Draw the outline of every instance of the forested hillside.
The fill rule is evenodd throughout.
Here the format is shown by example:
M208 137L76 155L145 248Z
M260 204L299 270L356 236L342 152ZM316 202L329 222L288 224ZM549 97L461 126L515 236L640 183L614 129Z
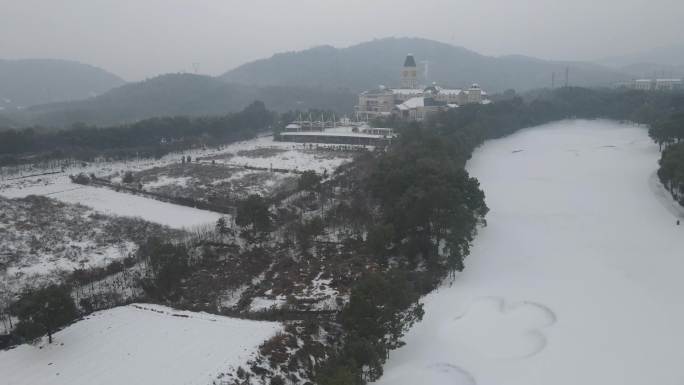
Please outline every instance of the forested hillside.
M222 78L227 81L260 86L273 85L323 87L333 89L347 89L356 92L381 85L398 86L400 70L407 53L412 53L423 70L424 61L428 61L428 77L420 79L425 85L434 81L446 86L466 87L475 82L490 92L500 92L511 88L520 91L550 86L553 71L556 75L557 86L564 83L565 69L569 68L569 83L575 86L605 86L619 80L628 80L627 76L615 70L589 63L548 61L522 56L489 57L463 48L425 39L411 38L386 38L340 49L328 46L323 46L302 51L277 54L272 57L245 64L224 74Z
M40 104L62 101L77 100L95 96L124 84L124 80L113 74L99 68L75 62L62 60L34 59L26 59L24 60L0 60L0 111L12 110L18 107L27 107Z

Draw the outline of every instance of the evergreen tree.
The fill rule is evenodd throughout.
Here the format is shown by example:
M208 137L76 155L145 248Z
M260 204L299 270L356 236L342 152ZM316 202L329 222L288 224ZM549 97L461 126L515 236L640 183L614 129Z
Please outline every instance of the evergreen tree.
M31 340L35 339L45 334L48 335L49 343L52 343L52 335L58 328L64 326L78 317L78 311L75 304L68 287L64 286L51 285L45 288L26 293L16 302L11 307L10 312L19 319L16 329L16 333L22 337Z

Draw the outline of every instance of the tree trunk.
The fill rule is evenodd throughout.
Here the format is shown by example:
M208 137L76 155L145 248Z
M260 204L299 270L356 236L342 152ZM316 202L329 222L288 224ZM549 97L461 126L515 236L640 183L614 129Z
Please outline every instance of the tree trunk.
M53 343L52 342L52 333L51 329L48 329L47 331L49 340L49 344Z

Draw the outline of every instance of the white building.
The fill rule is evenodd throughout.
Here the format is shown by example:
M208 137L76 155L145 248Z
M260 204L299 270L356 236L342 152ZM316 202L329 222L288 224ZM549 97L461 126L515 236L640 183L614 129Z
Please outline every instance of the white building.
M630 82L622 83L618 86L631 89L647 91L668 91L684 89L684 83L682 79L678 78L663 78L659 79L637 79Z
M684 88L682 79L671 78L669 79L655 79L655 90L675 90Z
M444 109L452 108L466 104L486 102L486 93L476 83L466 90L441 88L435 83L427 87L418 87L417 69L413 55L409 54L405 60L401 75L401 88L387 88L383 86L373 90L366 91L360 94L356 111L357 119L366 120L395 114L405 119L416 120L422 120L430 113Z

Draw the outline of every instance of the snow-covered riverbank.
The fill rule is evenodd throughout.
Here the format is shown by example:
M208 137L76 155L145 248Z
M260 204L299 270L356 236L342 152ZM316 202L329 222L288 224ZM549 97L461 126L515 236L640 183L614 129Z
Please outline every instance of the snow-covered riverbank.
M669 204L666 196L658 195L657 181L652 177L657 167L658 148L648 137L644 128L603 121L566 121L529 129L503 139L490 141L476 151L467 168L481 182L489 205L488 226L480 231L464 271L453 282L425 298L426 317L408 333L405 347L391 353L381 384L520 385L553 385L598 384L605 385L682 384L681 348L684 344L684 302L680 301L684 286L684 227L674 225L681 212Z

